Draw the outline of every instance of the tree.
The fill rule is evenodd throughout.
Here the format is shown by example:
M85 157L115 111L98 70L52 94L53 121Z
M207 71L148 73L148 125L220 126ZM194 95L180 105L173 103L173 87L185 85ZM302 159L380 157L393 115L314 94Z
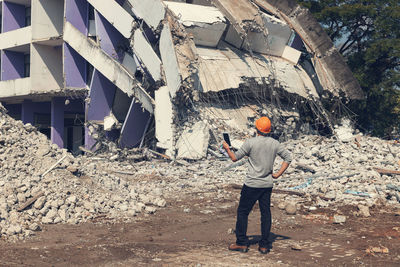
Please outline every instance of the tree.
M358 115L358 122L360 126L375 135L383 137L388 136L395 127L399 128L400 118L400 2L396 0L369 0L365 1L345 0L297 0L300 4L308 8L324 28L346 60L353 73L358 80L367 97L365 101L354 103L350 106Z

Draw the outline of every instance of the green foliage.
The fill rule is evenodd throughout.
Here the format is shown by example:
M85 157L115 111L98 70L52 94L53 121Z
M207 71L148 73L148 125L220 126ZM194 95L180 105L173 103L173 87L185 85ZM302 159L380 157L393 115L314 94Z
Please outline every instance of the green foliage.
M358 115L358 123L365 129L371 130L372 134L380 136L388 136L394 127L399 128L400 124L400 18L400 2L396 0L369 0L365 1L345 0L298 0L298 2L309 9L321 24L342 53L359 82L367 97L365 101L356 104L351 107Z

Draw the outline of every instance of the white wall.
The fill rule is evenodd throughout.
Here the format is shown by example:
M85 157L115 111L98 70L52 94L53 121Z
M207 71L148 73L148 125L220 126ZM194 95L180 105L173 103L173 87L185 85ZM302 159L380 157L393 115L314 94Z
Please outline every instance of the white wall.
M31 49L31 69L32 87L32 91L37 92L60 91L63 87L63 77L62 54L62 48L36 44L32 44Z
M41 40L62 35L63 30L64 8L64 0L32 0L31 12L32 38L35 40Z

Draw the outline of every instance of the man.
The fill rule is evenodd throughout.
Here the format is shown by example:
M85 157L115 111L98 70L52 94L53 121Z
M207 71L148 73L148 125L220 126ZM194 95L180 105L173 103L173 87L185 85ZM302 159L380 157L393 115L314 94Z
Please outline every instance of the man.
M277 179L283 174L288 167L291 161L291 154L278 141L268 136L271 130L271 121L266 117L261 117L255 123L257 131L257 136L246 140L242 147L235 153L231 151L227 143L223 141L223 147L233 162L239 160L245 156L248 156L249 164L248 173L243 185L237 213L236 230L236 243L230 245L229 250L244 252L248 251L249 242L246 235L247 231L248 216L257 200L258 200L261 214L261 229L262 237L260 241L258 250L263 254L269 253L270 245L268 240L270 232L272 219L271 220L270 203L271 195L273 184L273 178ZM277 154L284 160L279 171L273 174L273 165Z

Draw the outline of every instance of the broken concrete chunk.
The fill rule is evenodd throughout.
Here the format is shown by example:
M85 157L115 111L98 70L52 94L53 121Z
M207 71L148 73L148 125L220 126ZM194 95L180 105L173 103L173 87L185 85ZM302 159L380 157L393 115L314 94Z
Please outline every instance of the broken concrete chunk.
M206 157L210 137L209 128L205 122L201 121L196 123L190 128L185 130L180 137L177 143L177 148L178 152L177 159L188 159L197 160Z
M107 131L111 131L114 125L118 124L118 121L112 113L110 115L104 118L104 130Z
M297 210L296 203L290 202L286 204L285 209L286 213L289 215L295 215Z
M143 19L148 25L154 29L156 29L164 18L166 13L165 8L161 0L145 0L147 1L139 0L128 0L132 7L132 9L135 15L139 18Z
M346 216L342 215L334 215L333 219L333 223L336 224L341 224L346 222Z
M359 210L359 214L364 217L368 217L372 216L370 214L369 207L367 207L369 206L359 205L357 206Z
M193 35L195 44L204 46L215 47L217 46L221 37L224 32L227 25L227 22L223 14L215 7L198 5L184 3L174 2L165 2L169 9L171 9L176 16L179 17L179 21L184 25L187 32Z

